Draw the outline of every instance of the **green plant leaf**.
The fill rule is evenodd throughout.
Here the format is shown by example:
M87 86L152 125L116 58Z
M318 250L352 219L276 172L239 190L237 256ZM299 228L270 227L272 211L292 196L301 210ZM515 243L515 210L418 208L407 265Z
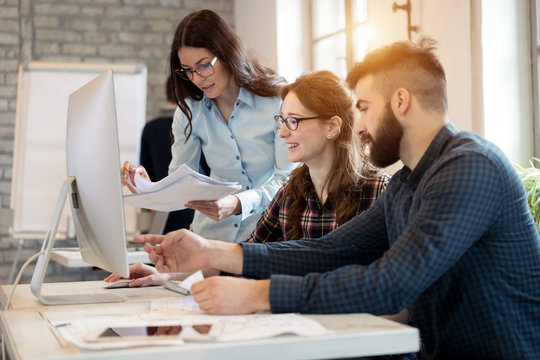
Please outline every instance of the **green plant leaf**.
M525 188L528 204L534 221L540 234L540 168L535 167L535 164L540 164L540 159L536 158L532 158L530 161L530 168L524 168L518 165L514 165L518 174L520 177Z

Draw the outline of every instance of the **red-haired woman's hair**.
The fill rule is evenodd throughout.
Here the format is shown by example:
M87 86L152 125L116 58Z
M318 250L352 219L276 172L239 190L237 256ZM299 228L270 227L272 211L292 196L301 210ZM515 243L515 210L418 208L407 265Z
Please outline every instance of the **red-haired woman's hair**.
M317 114L336 115L343 119L339 134L333 140L336 147L336 156L330 170L322 186L327 189L328 199L338 215L336 220L339 226L358 213L359 203L353 199L359 199L351 194L362 191L362 187L366 180L373 177L375 169L368 161L367 148L362 145L359 137L354 132L355 124L358 119L359 113L355 106L354 98L342 79L330 71L320 71L300 76L294 83L282 87L281 96L284 100L289 92L293 92L305 108ZM304 198L304 181L309 170L307 165L303 165L293 171L286 185L285 194L291 205L288 218L291 227L286 236L290 239L301 238L303 234L297 214L301 212L306 206Z

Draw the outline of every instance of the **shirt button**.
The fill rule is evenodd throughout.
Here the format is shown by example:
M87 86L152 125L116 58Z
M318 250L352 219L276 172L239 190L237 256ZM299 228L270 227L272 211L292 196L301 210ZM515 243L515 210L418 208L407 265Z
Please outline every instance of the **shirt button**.
M233 139L234 139L233 135L230 135L230 138Z
M246 186L246 189L249 190L251 188L248 186Z
M235 118L234 117L234 115L231 115L231 119Z
M236 222L234 225L235 228L238 228L238 224Z
M245 171L240 172L243 174L241 175L245 175Z
M238 156L236 156L236 160L239 160L241 158Z
M238 106L239 104L238 100L235 105Z

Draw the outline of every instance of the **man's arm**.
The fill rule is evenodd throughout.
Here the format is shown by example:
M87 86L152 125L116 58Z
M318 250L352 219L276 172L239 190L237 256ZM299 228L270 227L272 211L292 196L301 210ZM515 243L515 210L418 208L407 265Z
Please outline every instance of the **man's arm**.
M378 200L374 203L372 207L331 232L322 238L279 242L260 244L242 244L244 261L242 275L252 278L269 278L271 274L305 275L311 272L321 272L330 271L342 266L350 264L368 264L381 256L388 247L388 239L386 231L383 202ZM384 198L386 193L382 193L380 200Z
M234 274L240 274L242 270L243 255L241 246L237 244L213 240L208 240L185 229L181 229L164 235L138 235L134 237L134 241L140 243L145 243L145 251L148 252L150 261L156 265L156 269L160 272L174 273L194 271L205 268L212 268Z
M379 259L370 263L370 258L379 248L382 235L386 235L385 221L393 221L380 215L389 211L391 205L384 211L386 196L393 193L391 185L373 207L321 239L265 244L244 244L243 248L235 244L193 240L196 251L189 250L188 242L176 241L180 249L178 259L164 260L164 265L173 264L177 261L184 266L191 265L197 260L200 267L210 266L236 274L243 270L243 275L255 276L266 279L271 276L268 297L272 312L331 313L367 312L379 315L399 312L454 266L468 249L485 233L501 210L500 206L506 195L500 175L501 169L479 155L471 154L446 161L417 191L422 191L418 209L392 209L411 217L402 231L396 224L397 237L391 248ZM160 251L173 252L178 249L169 246L165 248L155 247L157 257ZM264 301L264 290L257 298ZM189 271L182 268L171 271ZM243 300L240 294L237 303ZM256 283L266 286L267 282ZM209 255L200 257L200 253Z
M243 254L241 246L239 244L220 241L211 241L209 247L208 253L209 261L209 267L232 274L241 274L242 272Z
M468 155L448 162L434 174L427 184L421 190L423 194L420 206L396 240L382 258L366 266L356 265L344 266L329 272L310 273L305 276L271 275L270 298L272 312L334 313L367 312L379 315L398 312L403 309L454 266L468 249L485 233L499 213L504 193L499 169L479 155ZM268 251L268 263L277 263L283 258L279 252ZM246 254L244 249L245 262L249 261Z

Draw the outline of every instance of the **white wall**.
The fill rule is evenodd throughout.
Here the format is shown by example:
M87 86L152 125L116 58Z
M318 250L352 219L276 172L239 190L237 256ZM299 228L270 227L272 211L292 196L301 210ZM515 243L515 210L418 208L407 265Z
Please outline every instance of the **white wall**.
M235 31L239 36L260 59L262 64L273 69L277 69L277 35L276 0L235 0L234 5L234 13Z
M258 55L263 64L275 70L291 83L302 73L310 70L309 52L310 48L307 38L309 29L304 16L307 12L307 0L235 0L234 11L235 31L254 53Z
M411 24L419 26L419 32L412 33L412 41L417 40L419 36L429 36L438 41L438 56L445 70L447 79L449 111L450 118L461 130L473 130L473 123L471 105L471 43L470 20L470 0L430 0L426 1L412 0ZM407 24L405 11L401 10L393 13L392 8L393 0L368 0L368 14L371 37L369 46L370 50L395 41L407 40ZM400 4L405 1L396 1Z
M419 33L413 33L412 40L417 40L419 36L430 36L438 41L438 56L446 72L448 91L449 116L459 129L473 131L496 143L514 163L527 165L529 158L533 156L534 136L532 129L532 101L530 77L530 50L528 46L529 19L528 14L528 0L412 0L412 24L420 27ZM235 18L238 34L257 52L265 57L268 64L291 81L302 72L309 71L309 45L305 34L309 29L301 14L306 14L306 0L235 0ZM406 13L402 11L393 12L391 5L395 2L402 4L406 1L386 0L367 0L370 35L368 47L369 51L392 42L407 39Z
M307 14L309 10L308 3L309 0L277 0L277 60L277 69L280 74L286 78L288 82L293 82L301 74L311 70L311 58L309 55L311 51L310 40L310 25L306 20L306 16L300 16L297 14Z
M304 0L235 0L235 24L237 33L250 47L264 59L264 63L280 72L290 81L304 71L308 71L309 45L305 38L306 25L302 17L298 12L305 13L306 7ZM420 27L420 34L413 34L413 40L420 35L430 35L439 42L438 54L447 73L450 116L460 129L473 130L471 107L471 53L470 10L469 0L432 0L426 1L412 0L412 23ZM370 36L369 50L395 41L407 39L406 24L406 15L404 11L392 12L393 0L368 0Z

